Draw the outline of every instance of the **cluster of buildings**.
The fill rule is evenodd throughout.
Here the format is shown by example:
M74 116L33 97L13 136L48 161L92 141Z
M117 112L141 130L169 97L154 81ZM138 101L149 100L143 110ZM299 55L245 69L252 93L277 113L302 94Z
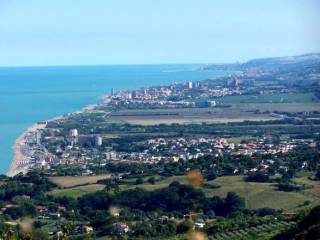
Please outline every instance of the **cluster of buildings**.
M16 145L16 159L14 164L16 164L15 169L24 171L30 168L40 168L48 163L53 161L54 155L47 151L47 150L42 144L42 130L36 130L34 131L29 131L25 132Z
M236 155L247 155L251 156L255 153L266 154L271 154L284 153L288 152L292 150L296 147L300 145L309 145L310 147L314 147L316 146L314 140L310 139L295 139L283 140L279 142L275 143L272 143L269 138L264 137L262 138L258 138L257 140L253 140L245 143L239 144L237 144L236 150L231 154Z
M86 164L96 158L101 157L105 157L98 148L103 145L103 138L99 135L79 135L77 129L71 129L68 136L43 136L43 130L30 131L25 133L19 146L19 150L23 158L18 160L16 168L22 170L22 169L39 168L45 169L50 168L51 165L66 164L76 164L74 165ZM57 143L66 143L66 146L63 148ZM55 148L54 152L48 150L47 148L51 148Z
M250 156L256 153L269 154L285 153L293 149L300 144L315 144L310 140L298 140L292 139L275 143L264 137L242 143L236 144L224 138L206 138L202 137L180 138L162 138L150 139L143 143L145 151L137 152L122 152L104 143L106 139L103 135L89 134L84 135L79 133L78 129L71 129L67 136L61 136L61 134L54 134L43 136L42 130L26 133L24 137L24 141L20 148L21 154L25 157L18 162L18 169L39 168L48 168L52 165L57 164L70 164L86 166L96 159L103 159L107 161L127 161L151 163L156 163L161 160L168 161L177 161L180 159L187 160L200 157L205 155L220 156L226 153L233 155L245 155ZM157 86L130 91L116 91L111 89L110 95L103 97L103 103L97 107L103 106L112 107L120 110L122 105L127 108L139 109L156 108L184 108L195 107L200 108L215 107L218 103L211 99L228 95L243 94L246 90L245 86L251 82L242 80L246 78L254 77L268 75L267 73L258 69L251 69L248 71L219 79L202 81L190 81L186 83L174 84L167 86ZM267 88L262 91L269 91Z
M116 92L112 88L110 95L104 96L103 99L103 104L109 106L135 106L139 105L145 107L149 106L152 107L176 107L212 107L216 106L215 101L192 101L189 99L208 99L216 97L220 97L228 95L241 94L242 92L239 86L241 81L232 78L225 81L225 84L218 85L208 81L200 81L192 82L190 81L184 84L175 84L167 86L158 86L131 91L120 91Z
M243 155L250 156L256 153L263 154L270 154L285 153L300 145L309 145L311 148L316 146L314 141L310 139L291 139L274 142L269 137L263 137L254 139L246 140L240 143L234 143L232 140L225 138L198 137L194 136L187 137L153 138L140 142L131 143L145 150L139 151L126 151L128 152L119 151L116 147L108 146L106 143L107 139L99 135L80 135L77 129L72 129L67 137L63 138L66 144L53 144L51 137L45 137L43 141L48 143L52 146L57 146L49 157L42 161L39 167L46 168L53 164L63 164L76 165L85 167L94 164L94 160L99 159L101 167L108 161L116 161L139 162L154 164L160 161L171 162L175 162L181 159L185 161L203 156L212 156L217 157L226 154L237 156ZM93 172L84 172L85 175L89 175ZM41 147L45 148L46 143Z
M54 207L50 207L46 205L36 205L34 206L36 214L36 217L41 220L53 220L63 222L67 221L65 217L67 210L65 206L61 205ZM76 234L84 234L93 233L95 229L87 222L80 221L76 221L75 224L74 230ZM112 225L113 229L113 233L117 235L122 235L128 233L130 229L127 223L119 221L115 221ZM4 214L11 209L15 209L19 208L19 204L7 204L0 208L0 215ZM50 236L58 235L62 235L63 233L57 226L52 224L49 227L48 231ZM28 196L21 196L27 199L31 198ZM73 211L75 210L70 210Z
M309 145L311 148L316 146L314 141L310 139L293 139L280 141L279 143L271 143L269 138L264 137L236 144L225 138L216 138L194 137L189 138L162 138L150 139L143 144L149 148L143 152L145 154L145 158L147 162L160 160L169 161L187 160L207 155L210 155L216 157L221 156L226 153L233 155L245 155L250 156L255 153L266 154L270 154L285 153L293 149L299 145ZM141 153L139 153L139 159L131 158L133 160L141 160Z

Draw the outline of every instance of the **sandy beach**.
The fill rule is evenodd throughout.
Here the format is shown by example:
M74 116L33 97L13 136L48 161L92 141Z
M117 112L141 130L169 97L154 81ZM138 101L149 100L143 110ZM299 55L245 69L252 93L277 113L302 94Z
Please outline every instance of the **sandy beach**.
M14 176L19 173L23 173L23 174L27 173L29 169L28 165L24 164L22 164L29 160L27 156L23 154L23 148L26 148L27 146L26 142L28 133L29 134L45 128L48 122L59 120L65 118L63 117L65 116L61 115L46 121L46 123L37 123L33 125L30 127L18 137L13 146L14 152L14 158L9 170L6 175L10 177ZM85 107L78 112L80 112L93 110L97 105L98 104L93 104Z
M35 124L27 129L22 135L20 135L13 146L15 153L14 159L8 172L7 171L7 176L11 176L11 177L21 172L25 174L28 170L28 165L24 166L20 163L22 163L28 160L28 157L24 155L22 150L26 145L26 137L28 133L36 132L37 130L44 129L46 125L46 124L42 123L44 124ZM23 167L20 166L22 165Z

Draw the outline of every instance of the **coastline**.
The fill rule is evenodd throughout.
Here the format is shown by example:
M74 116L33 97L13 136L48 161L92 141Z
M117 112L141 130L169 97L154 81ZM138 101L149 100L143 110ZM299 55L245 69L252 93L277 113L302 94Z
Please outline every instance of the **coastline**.
M16 140L12 147L14 151L14 157L11 164L9 169L5 175L12 177L19 173L23 173L23 174L27 173L31 166L29 162L30 158L27 153L31 152L32 148L28 142L28 137L37 131L45 128L47 122L58 120L65 117L66 115L74 113L79 113L89 111L93 111L97 107L103 103L105 99L108 94L105 94L99 97L100 101L97 103L92 103L84 106L77 111L66 113L63 115L58 116L46 121L46 123L39 122L31 126L20 135Z
M12 177L20 173L26 174L30 168L29 164L26 164L27 161L29 161L29 157L24 154L24 151L29 149L28 148L27 139L28 135L29 135L37 131L45 128L48 122L58 120L64 118L64 116L60 115L49 120L45 121L47 123L37 123L31 126L18 137L12 147L14 151L14 157L9 169L6 174L7 176ZM77 112L81 112L88 111L92 110L100 104L89 104Z
M29 160L28 156L26 156L23 152L24 149L27 148L27 135L28 135L37 131L41 129L45 128L46 124L42 123L36 123L30 127L17 138L13 147L14 151L14 158L9 170L6 175L10 177L12 177L16 174L21 173L25 174L28 170L28 165L24 165L25 162Z

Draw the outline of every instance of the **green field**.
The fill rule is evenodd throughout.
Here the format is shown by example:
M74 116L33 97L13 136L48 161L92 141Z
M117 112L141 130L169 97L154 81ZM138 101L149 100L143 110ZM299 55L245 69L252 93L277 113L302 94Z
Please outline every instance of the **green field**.
M247 120L258 121L262 121L278 119L281 117L273 115L262 113L264 114L259 114L252 112L248 112L247 109L233 108L220 108L187 108L165 109L159 109L155 110L151 109L137 110L123 110L115 112L110 115L110 120L114 121L131 123L132 124L146 125L167 124L171 124L176 123L180 124L203 123L203 122L212 123L239 122Z
M239 109L246 110L251 110L270 111L276 111L291 112L312 111L319 111L320 107L320 102L314 102L302 103L299 102L295 103L245 103L234 105L234 107Z
M248 95L234 95L213 99L220 105L227 105L230 107L196 108L184 108L164 109L122 110L109 114L109 120L117 122L125 122L133 124L149 125L160 124L170 124L177 123L181 124L200 123L205 122L210 123L239 122L247 120L258 121L278 119L283 116L272 115L265 113L253 113L256 111L264 112L269 111L298 112L303 111L312 111L320 109L320 101L312 91L308 93L282 93L270 94Z
M188 234L181 234L174 236L158 237L148 237L147 239L151 240L186 240L191 239L186 235ZM115 237L110 237L106 236L106 237L97 238L97 240L113 240L114 238ZM138 238L142 240L145 239L147 238L140 237L142 238Z
M270 183L251 183L243 181L243 176L227 176L218 178L210 182L221 186L221 188L215 189L206 190L207 194L212 195L225 196L227 192L235 192L246 199L246 206L251 209L255 209L264 207L268 207L276 209L293 210L301 207L305 201L311 201L311 203L319 204L320 200L316 197L306 193L304 191L298 192L288 192L278 191L274 185ZM319 192L320 188L320 182L313 182L314 187L313 189L305 190L314 193ZM306 177L304 177L295 179L298 180L305 181Z
M194 237L193 239L189 233L185 234L179 234L175 236L157 237L150 237L147 239L154 240L185 240L192 239L223 240L236 240L240 239L245 240L257 239L262 240L273 239L271 238L288 228L294 226L295 222L290 222L288 223L283 221L279 221L274 223L262 224L255 227L249 227L241 229L222 232L206 236L205 234L200 234L204 237ZM97 240L112 240L112 237L102 237ZM145 239L144 237L140 239Z
M146 190L150 191L161 188L166 187L171 183L175 181L177 181L184 184L188 184L188 182L185 176L172 176L174 177L169 177L157 182L153 185L149 183L145 183L138 185L132 185L126 184L120 185L120 189L123 190L132 189L137 187L142 188Z
M90 185L86 185L75 187L63 189L55 189L48 193L48 194L60 197L64 196L77 198L89 193L95 192L101 190L103 190L105 186L101 184L88 184Z
M276 209L293 210L303 207L304 201L310 201L312 206L320 203L320 182L310 180L307 178L313 174L309 172L305 172L293 180L299 183L303 183L312 188L299 192L288 192L278 191L273 183L259 183L245 182L242 176L223 176L209 182L204 182L207 184L202 188L208 196L216 196L225 197L228 192L235 192L246 199L246 206L250 209L255 209L264 207L268 207ZM127 184L120 184L120 191L131 189L138 187L150 191L168 186L172 182L177 181L181 183L188 184L188 182L185 176L172 176L158 181L153 185L149 183L145 183L138 185L134 184L135 179L128 180ZM49 193L58 196L69 196L78 197L82 195L104 189L104 185L98 184L87 184L89 185L79 186L63 189L55 189ZM221 186L218 188L209 188L210 184L214 186ZM159 179L159 175L155 177ZM149 177L145 177L145 181Z
M242 95L226 96L219 99L218 102L222 104L228 104L249 103L303 103L318 102L319 104L319 99L313 94L315 93L279 93L275 94L271 94L249 95Z
M101 180L106 178L110 176L110 174L103 174L105 175L91 176L73 176L53 177L49 177L49 180L57 185L61 188L67 188L79 186L84 185L93 184L97 183L98 180Z

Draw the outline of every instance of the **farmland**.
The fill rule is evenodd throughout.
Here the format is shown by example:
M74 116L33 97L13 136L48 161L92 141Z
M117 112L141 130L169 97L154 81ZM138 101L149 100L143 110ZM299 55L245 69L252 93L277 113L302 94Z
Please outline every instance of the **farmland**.
M104 174L106 175L92 176L71 176L55 177L51 177L49 178L50 180L61 188L69 188L84 185L88 185L97 183L98 180L104 179L111 175Z
M247 95L226 96L219 99L219 103L226 104L236 104L241 103L239 104L250 103L270 103L274 104L285 103L319 103L319 99L311 92L307 93L284 93L270 94L248 95Z
M236 122L241 122L247 120L258 121L262 120L263 121L278 119L281 117L273 115L267 114L261 114L249 113L243 110L227 108L188 108L186 109L172 109L150 110L128 110L118 111L110 115L110 119L113 121L119 121L126 122L131 124L148 125L167 124L171 124L176 123L180 124L203 123L201 122L213 123Z
M306 184L311 187L301 192L285 192L277 190L273 183L261 183L245 182L243 176L224 176L208 182L204 182L203 189L207 196L214 196L225 197L228 192L234 192L246 199L246 206L250 209L256 209L266 207L277 209L290 210L295 210L303 207L304 201L310 201L310 205L315 205L319 202L320 196L320 182L310 180L307 178L313 174L309 172L297 177L293 181ZM105 174L101 176L89 177L78 177L72 181L74 186L73 188L69 181L61 183L64 187L69 186L64 189L55 189L49 193L58 196L69 196L78 197L85 194L105 189L103 184L96 184L95 180L105 178ZM172 182L177 181L184 184L188 184L188 181L185 176L176 176L164 178L159 178L159 176L155 176L157 180L155 184L147 183L145 178L144 183L136 185L134 178L119 185L121 191L132 189L138 187L150 191L166 187ZM88 183L85 185L79 187L80 183L84 183ZM53 181L57 182L57 179L53 178Z
M163 124L171 124L175 123L180 124L201 123L203 122L212 123L241 122L246 120L257 121L262 121L278 119L282 117L281 115L262 113L268 111L272 112L275 111L293 112L308 111L316 111L320 109L320 101L316 95L312 92L305 93L282 93L250 95L238 95L226 96L219 98L212 98L218 103L217 107L205 108L178 108L156 109L134 109L120 110L113 112L109 115L109 121L114 122L126 122L132 124L148 125ZM192 100L188 99L186 101L201 101L198 99ZM204 102L206 99L202 99Z
M53 195L58 197L60 196L64 196L77 198L86 194L102 190L104 189L104 185L98 184L90 184L86 185L80 186L64 189L55 189L53 190L48 194Z
M303 192L288 192L278 191L275 186L271 183L259 183L245 182L242 176L224 176L210 182L212 184L217 184L221 186L221 188L206 190L208 194L212 195L225 196L227 192L235 192L246 199L246 206L251 209L255 209L259 208L268 207L277 209L292 210L301 207L305 201L318 202L318 197L316 196L307 195ZM313 181L312 184L314 188L306 190L314 194L320 192L320 183ZM301 178L297 178L296 181L306 181L306 176Z
M13 219L29 216L63 223L53 231L69 234L70 230L64 227L73 223L77 226L70 235L83 238L87 228L93 237L106 240L117 238L134 239L190 239L189 233L196 229L207 235L207 239L269 239L291 227L299 228L300 217L312 209L317 213L320 197L320 124L319 67L308 64L304 67L287 69L287 64L281 68L261 69L245 70L228 77L130 90L111 91L110 95L103 96L101 103L83 111L67 114L60 119L49 121L41 134L31 134L28 143L34 158L31 174L3 180L7 189L0 191L3 201L3 214ZM27 200L30 194L32 201Z

